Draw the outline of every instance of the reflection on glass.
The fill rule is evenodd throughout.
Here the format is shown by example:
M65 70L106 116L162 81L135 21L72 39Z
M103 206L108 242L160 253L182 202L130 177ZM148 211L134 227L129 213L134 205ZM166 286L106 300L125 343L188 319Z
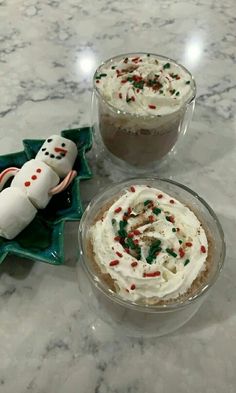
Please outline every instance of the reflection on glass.
M79 53L77 60L77 72L78 72L80 76L81 74L85 77L89 76L90 78L94 72L96 68L96 59L94 53L90 51L86 50L86 51Z

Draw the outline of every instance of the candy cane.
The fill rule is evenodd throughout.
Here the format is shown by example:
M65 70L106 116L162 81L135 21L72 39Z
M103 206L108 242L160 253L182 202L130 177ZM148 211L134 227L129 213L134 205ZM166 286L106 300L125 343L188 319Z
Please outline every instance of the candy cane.
M11 167L6 169L0 174L0 191L2 190L5 184L8 180L10 178L13 176L15 176L19 170L20 169L15 167Z
M73 170L69 172L69 173L60 184L53 188L49 191L49 195L54 195L59 193L66 189L77 175L77 172L74 170Z

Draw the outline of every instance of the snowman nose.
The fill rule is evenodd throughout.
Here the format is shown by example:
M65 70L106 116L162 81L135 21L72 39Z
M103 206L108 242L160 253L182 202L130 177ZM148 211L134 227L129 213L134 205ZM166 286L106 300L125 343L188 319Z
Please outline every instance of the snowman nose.
M63 148L59 147L55 147L54 149L56 153L61 152L65 154L67 153L67 150Z

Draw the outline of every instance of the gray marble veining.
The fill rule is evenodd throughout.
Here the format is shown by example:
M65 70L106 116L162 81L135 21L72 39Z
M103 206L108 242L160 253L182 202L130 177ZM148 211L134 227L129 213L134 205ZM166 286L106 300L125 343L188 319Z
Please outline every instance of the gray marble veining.
M195 317L184 327L172 335L156 339L137 340L120 337L92 316L80 299L75 272L77 249L77 224L67 224L66 229L66 265L61 267L10 257L0 266L0 393L26 392L45 393L164 393L177 392L234 393L236 384L235 368L236 358L236 318L235 305L236 297L235 230L236 104L236 4L234 0L182 0L113 1L109 0L89 1L68 0L63 2L56 0L0 0L0 134L1 140L0 155L21 149L21 139L43 137L66 128L90 124L91 77L96 67L102 60L118 53L133 51L149 51L169 56L183 63L195 76L198 88L198 98L193 120L187 136L177 155L158 174L173 178L193 188L209 202L219 216L226 234L227 256L225 269L206 302ZM126 175L104 162L102 155L96 159L94 151L88 154L95 177L81 185L84 205L106 184L123 179Z

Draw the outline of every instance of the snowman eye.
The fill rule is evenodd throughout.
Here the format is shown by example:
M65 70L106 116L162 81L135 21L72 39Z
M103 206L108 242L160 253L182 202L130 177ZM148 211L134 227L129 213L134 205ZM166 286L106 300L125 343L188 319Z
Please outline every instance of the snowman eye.
M62 143L61 146L64 147L65 147L65 143Z
M47 141L49 144L52 140L53 139L48 139Z

